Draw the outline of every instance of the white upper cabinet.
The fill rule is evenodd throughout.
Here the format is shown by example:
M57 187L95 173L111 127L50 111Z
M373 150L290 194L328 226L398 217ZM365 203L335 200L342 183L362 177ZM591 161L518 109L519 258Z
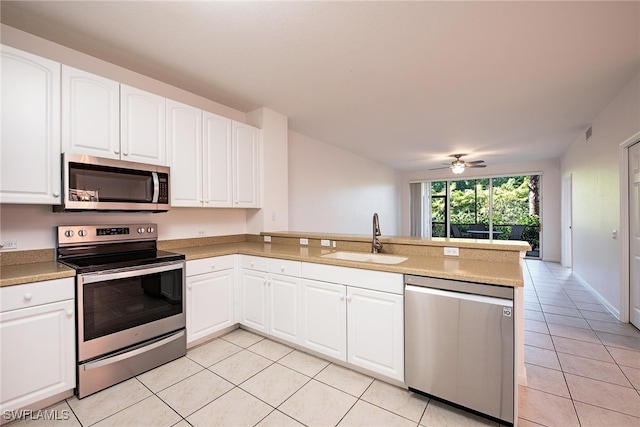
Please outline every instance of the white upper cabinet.
M171 100L167 100L167 135L169 156L168 163L171 168L171 205L183 207L198 207L203 205L203 188L202 175L203 171L202 124L202 110Z
M166 113L165 98L136 88L121 84L120 89L121 104L120 109L120 151L121 159L125 160L152 164L167 165L167 145L165 135L165 119Z
M168 162L172 169L172 207L207 207L211 208L230 207L242 208L259 207L258 191L259 163L259 129L242 123L171 100L167 100L167 134L169 157Z
M233 207L232 198L232 121L227 118L207 112L203 112L203 187L205 203L205 207Z
M61 204L60 191L61 187L60 162L61 145L60 140L60 64L44 58L6 46L1 46L1 85L2 89L0 159L0 203L51 204Z
M119 83L87 72L63 65L62 70L62 151L72 153L118 159L120 158L120 87Z
M260 146L259 142L260 134L259 129L252 126L236 122L233 122L233 164L234 168L233 172L234 184L233 189L234 207L252 208L259 207L258 189L260 170L259 171Z

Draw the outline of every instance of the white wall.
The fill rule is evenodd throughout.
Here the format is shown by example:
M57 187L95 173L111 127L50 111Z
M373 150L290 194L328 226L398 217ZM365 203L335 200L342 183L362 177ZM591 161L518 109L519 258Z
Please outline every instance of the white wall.
M399 224L399 188L398 174L393 169L355 155L320 141L289 130L289 230L294 231L306 231L369 235L372 231L372 218L374 211L379 214L382 235L397 235L400 229Z
M489 165L485 168L466 169L461 178L494 177L513 175L523 175L542 174L541 202L542 222L541 247L543 259L547 261L560 261L560 192L561 188L560 169L560 161L555 159L537 161ZM402 234L410 235L410 213L409 182L414 181L439 180L452 180L458 178L447 169L433 171L407 172L402 175Z
M613 230L620 230L620 197L621 153L620 144L640 130L640 72L592 122L593 133L591 138L586 142L584 135L577 139L562 158L562 177L572 176L573 263L573 270L576 275L603 298L615 315L619 315L621 307L621 266L620 259L622 255L621 240L613 238Z
M260 108L247 114L248 123L262 129L262 152L261 179L262 187L260 188L262 209L251 209L247 211L247 232L254 234L264 231L288 231L288 122L287 117L265 108Z

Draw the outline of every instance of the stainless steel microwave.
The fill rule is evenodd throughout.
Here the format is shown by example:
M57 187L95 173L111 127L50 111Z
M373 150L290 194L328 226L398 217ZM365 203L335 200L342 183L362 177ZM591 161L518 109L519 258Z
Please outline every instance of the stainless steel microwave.
M138 211L161 212L168 211L170 207L170 167L161 166L81 155L65 153L62 156L62 168L63 202L61 206L54 206L54 210L59 211Z

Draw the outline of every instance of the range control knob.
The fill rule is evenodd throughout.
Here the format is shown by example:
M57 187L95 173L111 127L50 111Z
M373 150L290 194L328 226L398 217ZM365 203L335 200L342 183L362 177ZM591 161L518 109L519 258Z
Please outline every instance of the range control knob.
M86 234L88 234L86 230L81 229L81 230L78 231L78 235L81 237L84 237L88 235Z
M156 230L152 227L148 227L147 230L148 233L152 233Z
M146 230L142 227L139 227L137 230L137 231L139 234L143 234L145 231Z
M74 236L74 234L73 230L68 230L64 232L65 237L70 238Z

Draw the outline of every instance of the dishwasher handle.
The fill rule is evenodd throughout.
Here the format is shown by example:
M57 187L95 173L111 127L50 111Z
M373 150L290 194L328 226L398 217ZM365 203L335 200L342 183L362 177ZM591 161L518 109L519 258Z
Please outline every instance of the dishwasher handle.
M509 299L499 298L488 296L455 292L438 289L409 285L405 285L405 293L412 293L433 295L476 302L501 306L513 307L513 301Z

